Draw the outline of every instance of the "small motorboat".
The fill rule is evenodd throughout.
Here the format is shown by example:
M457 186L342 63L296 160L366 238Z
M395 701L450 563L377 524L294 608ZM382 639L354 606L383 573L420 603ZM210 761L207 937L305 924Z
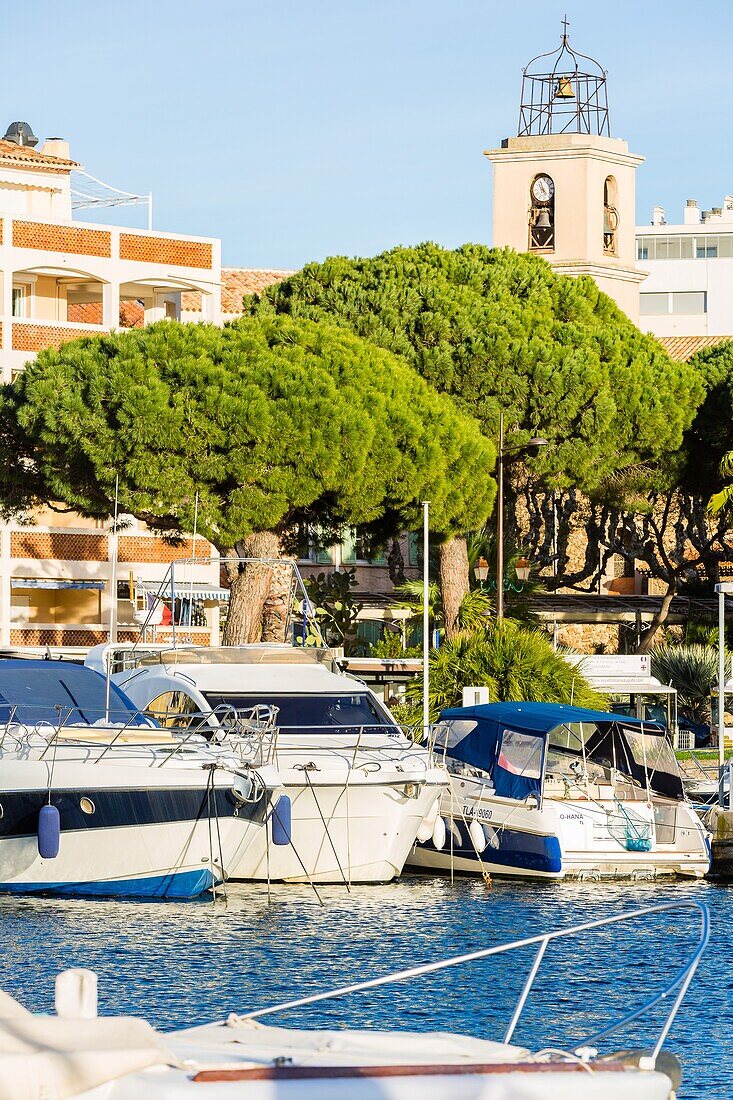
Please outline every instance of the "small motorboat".
M0 1100L197 1100L375 1100L525 1100L564 1100L570 1095L594 1100L670 1100L679 1084L680 1064L662 1048L708 940L708 909L693 901L658 905L480 950L239 1015L231 1015L224 1021L161 1035L140 1018L96 1016L96 974L83 970L66 971L56 981L56 1016L34 1016L0 990ZM686 962L643 1000L637 968L621 1016L612 1020L603 1018L603 1004L593 1016L597 1030L563 1049L522 1046L513 1040L549 945L559 939L612 925L684 909L694 909L700 926ZM526 979L505 1030L495 1040L448 1033L377 1030L307 1030L265 1025L261 1018L332 999L532 946ZM615 1049L609 1039L637 1022L649 1010L655 1010L655 1038L646 1050ZM562 1002L568 1002L573 975L562 965ZM548 1006L547 1023L551 1028L556 1021L557 1004ZM582 988L587 993L587 974L582 966ZM608 936L602 937L602 950L608 950Z
M425 823L407 863L412 867L533 878L650 878L667 875L703 877L710 867L710 837L691 804L686 800L675 754L663 728L622 715L557 704L522 702L479 705L445 710L432 734L434 749L441 754L451 775L451 786L441 800L440 817Z
M237 755L185 729L165 728L141 713L119 689L88 668L68 662L41 660L2 660L0 670L0 893L185 898L198 896L228 877L231 868L259 860L258 838L265 832L268 815L276 809L280 780L274 768L252 768Z

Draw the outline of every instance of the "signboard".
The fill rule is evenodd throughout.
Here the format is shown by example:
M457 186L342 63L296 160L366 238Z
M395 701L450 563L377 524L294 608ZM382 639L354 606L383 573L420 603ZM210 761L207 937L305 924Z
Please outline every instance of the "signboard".
M595 681L604 681L621 679L628 680L648 680L651 675L651 667L650 656L645 654L623 655L593 654L595 655L565 655L568 662L574 665L582 664L582 673L587 679Z

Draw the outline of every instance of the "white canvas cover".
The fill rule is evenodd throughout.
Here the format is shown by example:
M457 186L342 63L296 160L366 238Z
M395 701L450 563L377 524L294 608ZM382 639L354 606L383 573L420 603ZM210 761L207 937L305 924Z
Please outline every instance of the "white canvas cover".
M155 1065L177 1065L177 1059L166 1051L154 1030L143 1020L124 1017L97 1018L89 1020L68 1019L32 1015L5 993L0 992L0 1100L66 1100L106 1083Z

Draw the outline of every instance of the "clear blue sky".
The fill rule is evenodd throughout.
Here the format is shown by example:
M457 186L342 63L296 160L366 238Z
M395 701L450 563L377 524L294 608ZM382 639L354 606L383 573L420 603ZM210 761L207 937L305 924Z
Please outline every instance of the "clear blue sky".
M567 9L572 44L597 58L608 71L612 132L648 159L638 172L637 218L645 223L657 202L677 221L686 197L696 197L707 209L733 190L733 144L730 139L730 6L719 0L622 0L549 3L545 0L276 0L67 0L25 0L5 30L2 132L15 119L30 121L38 137L63 136L89 172L124 189L154 192L156 228L222 237L226 265L287 268L331 254L371 254L391 246L431 239L451 247L468 240L490 242L490 167L481 152L516 131L522 65L535 55L559 41L561 15ZM142 210L108 212L104 220L144 224Z

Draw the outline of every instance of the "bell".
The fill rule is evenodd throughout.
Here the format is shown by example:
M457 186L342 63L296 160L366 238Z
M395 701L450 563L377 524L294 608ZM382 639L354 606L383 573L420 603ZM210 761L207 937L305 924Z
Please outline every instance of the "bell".
M534 224L535 228L550 229L551 227L549 212L546 208L543 208L538 211Z
M575 97L571 81L568 77L559 77L555 93L555 98L566 99L576 98Z

